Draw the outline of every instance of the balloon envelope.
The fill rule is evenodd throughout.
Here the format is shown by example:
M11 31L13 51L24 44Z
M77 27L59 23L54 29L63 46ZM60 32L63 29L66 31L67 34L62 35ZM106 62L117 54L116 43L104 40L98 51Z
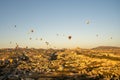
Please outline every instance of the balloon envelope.
M73 36L68 36L69 41L72 37Z

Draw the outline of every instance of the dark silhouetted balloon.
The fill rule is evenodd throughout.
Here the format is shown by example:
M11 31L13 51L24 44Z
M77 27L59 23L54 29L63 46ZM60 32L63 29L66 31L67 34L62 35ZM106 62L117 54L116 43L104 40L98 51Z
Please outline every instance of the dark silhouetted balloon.
M41 41L44 39L40 38Z
M32 34L34 31L35 30L31 30Z
M46 45L49 45L49 42L46 41L46 43L45 41Z
M69 41L72 37L73 36L68 36Z

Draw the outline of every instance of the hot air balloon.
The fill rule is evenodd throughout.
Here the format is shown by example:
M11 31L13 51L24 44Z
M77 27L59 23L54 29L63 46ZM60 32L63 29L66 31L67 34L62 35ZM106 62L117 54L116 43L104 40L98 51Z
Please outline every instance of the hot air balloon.
M46 41L46 43L45 41L46 45L49 45L49 42Z
M10 45L12 43L10 40Z
M28 49L28 46L26 46L26 49Z
M98 34L96 34L96 37L98 37Z
M42 41L42 38L39 39Z
M33 33L34 31L32 28L31 32Z
M88 20L87 19L86 24L90 24L90 21Z
M58 36L59 36L59 34L55 34Z
M16 25L13 26L16 28Z
M112 38L113 37L109 38L112 39Z
M33 39L31 38L30 36L29 40Z
M73 36L68 36L69 41L72 37Z

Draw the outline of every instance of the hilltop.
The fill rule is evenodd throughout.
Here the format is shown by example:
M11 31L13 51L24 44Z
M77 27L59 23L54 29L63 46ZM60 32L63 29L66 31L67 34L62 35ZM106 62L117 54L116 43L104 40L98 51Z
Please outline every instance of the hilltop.
M120 49L120 47L110 46L99 46L95 48L91 48L94 49Z

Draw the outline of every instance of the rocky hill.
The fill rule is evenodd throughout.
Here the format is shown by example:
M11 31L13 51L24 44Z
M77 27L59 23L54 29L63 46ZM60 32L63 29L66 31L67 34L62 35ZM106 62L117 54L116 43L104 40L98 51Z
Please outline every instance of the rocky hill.
M108 51L107 53L103 52L96 51L92 49L83 49L79 48L73 49L33 49L20 48L16 49L1 49L0 52L0 80L119 80L120 78L120 56L111 52L109 53Z

